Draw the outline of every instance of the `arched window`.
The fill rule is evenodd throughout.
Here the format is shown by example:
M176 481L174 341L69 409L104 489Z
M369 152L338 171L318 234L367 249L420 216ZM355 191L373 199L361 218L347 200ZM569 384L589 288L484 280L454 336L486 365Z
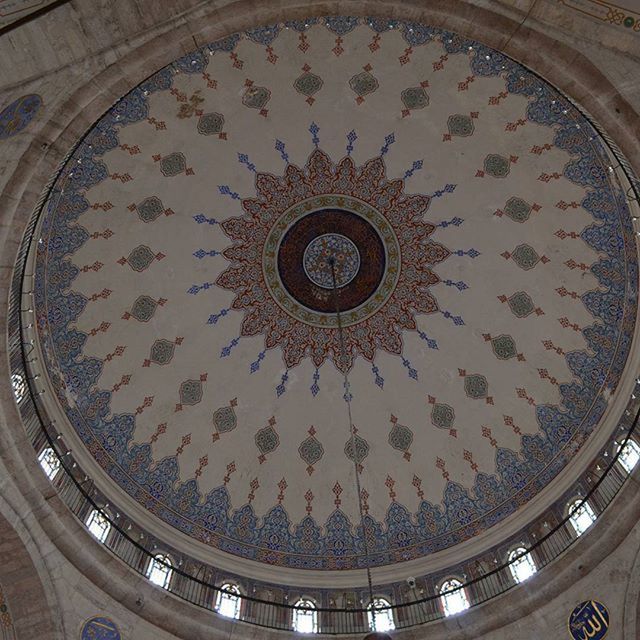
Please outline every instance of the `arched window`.
M159 554L154 557L150 562L146 574L148 579L154 584L163 588L168 588L173 570L171 560L167 555Z
M237 585L230 583L225 583L220 586L220 591L218 591L215 608L220 615L231 618L238 619L240 614L240 607L241 603L240 594L240 590Z
M390 602L381 597L375 597L369 605L367 609L367 614L369 627L372 631L379 632L394 630L395 626L392 609L390 609Z
M524 547L520 547L511 551L508 556L509 568L514 579L518 583L520 583L532 576L537 570L536 564L531 555Z
M578 536L582 535L596 520L596 516L588 502L582 502L582 499L578 498L569 505L569 519L575 531Z
M317 633L317 614L315 602L307 598L301 598L294 605L292 623L294 631L301 633Z
M103 513L98 510L92 510L85 522L87 527L90 532L99 541L104 543L108 535L111 528L111 525Z
M44 448L38 457L38 460L42 468L49 480L53 480L57 473L60 467L60 460L51 447Z
M439 591L444 611L446 616L450 616L466 610L470 606L463 587L462 582L455 578L450 578L441 585Z
M622 446L618 457L618 461L628 473L631 473L640 460L640 446L633 440L629 439L623 447Z
M19 373L13 373L11 376L11 382L14 395L17 403L20 403L23 399L25 395L27 387L26 382L23 376Z

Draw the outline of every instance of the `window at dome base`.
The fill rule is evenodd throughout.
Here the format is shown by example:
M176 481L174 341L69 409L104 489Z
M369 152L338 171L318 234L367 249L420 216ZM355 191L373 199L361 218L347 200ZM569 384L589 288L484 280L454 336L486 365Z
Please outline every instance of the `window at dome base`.
M367 612L369 627L372 631L379 632L394 630L395 626L392 609L390 609L390 602L383 598L378 597L373 599L373 601L369 604Z
M596 520L596 515L588 502L582 502L582 499L576 499L569 507L570 521L575 531L578 536L582 535Z
M240 614L240 604L241 606L240 591L236 585L230 583L226 583L221 585L218 594L215 607L217 612L221 615L230 618L238 619Z
M618 461L627 472L631 473L640 459L640 446L633 440L628 440L626 444L619 449L620 452L618 457Z
M523 582L536 573L537 569L535 562L530 553L528 553L524 547L520 547L511 551L508 557L510 571L514 580L518 583Z
M106 540L112 525L110 523L104 514L97 510L92 510L85 522L90 533L100 542L104 543Z
M47 447L42 451L38 457L38 460L42 468L49 480L53 480L55 477L60 467L60 460L51 447Z
M163 588L168 588L171 578L173 572L170 558L165 555L156 555L149 564L146 574L148 579L154 584Z
M640 301L632 219L640 219L629 167L578 106L536 73L498 51L430 24L358 17L319 16L248 29L205 44L131 86L118 84L116 101L74 142L29 222L12 281L15 333L11 390L43 471L92 535L159 588L207 608L214 623L244 622L306 634L386 633L459 613L528 579L587 530L615 493L592 469L617 453L611 476L617 484L640 472L640 441L625 444L634 406L628 395L636 374L632 345ZM597 483L588 505L573 502ZM545 551L535 542L546 520ZM340 57L336 70L325 67L327 58ZM410 573L425 587L413 590Z
M454 615L468 609L470 605L461 582L455 578L451 578L442 584L439 591L443 608L446 616Z
M12 387L17 404L23 400L27 389L27 385L25 379L21 374L17 373L13 373L11 376L11 381Z
M317 633L318 628L317 621L317 616L316 605L309 599L300 599L294 604L292 624L294 631L301 633Z

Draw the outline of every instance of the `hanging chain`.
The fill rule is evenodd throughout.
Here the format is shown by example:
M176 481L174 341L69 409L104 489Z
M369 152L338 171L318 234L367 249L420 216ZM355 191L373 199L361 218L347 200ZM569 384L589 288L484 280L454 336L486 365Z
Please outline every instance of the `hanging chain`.
M347 370L347 355L338 296L334 257L330 257L328 261L331 268L332 285L337 321L340 349L341 368L344 378L345 399L347 406L350 436L350 443L354 468L359 511L365 555L365 564L370 603L375 629L375 606L373 606L373 591L369 552L365 523L362 497L358 465L358 456L356 452L356 443L355 428L352 417L351 396Z

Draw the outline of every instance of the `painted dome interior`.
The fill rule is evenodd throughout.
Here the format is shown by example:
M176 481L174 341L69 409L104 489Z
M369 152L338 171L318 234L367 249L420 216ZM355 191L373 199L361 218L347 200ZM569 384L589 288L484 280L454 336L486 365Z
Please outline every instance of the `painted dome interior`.
M420 563L485 535L494 538L517 517L527 518L579 462L584 444L609 434L623 407L618 386L630 358L637 308L637 256L628 207L604 142L584 116L539 76L485 46L424 25L337 16L262 27L215 42L164 68L127 94L88 131L64 166L45 203L33 252L37 344L51 390L47 409L70 439L77 459L95 472L97 485L129 514L175 546L245 575L275 572L284 582L303 569L332 577L371 564L392 579L405 578L407 562ZM354 474L359 477L369 555L365 553ZM350 439L348 406L357 435Z

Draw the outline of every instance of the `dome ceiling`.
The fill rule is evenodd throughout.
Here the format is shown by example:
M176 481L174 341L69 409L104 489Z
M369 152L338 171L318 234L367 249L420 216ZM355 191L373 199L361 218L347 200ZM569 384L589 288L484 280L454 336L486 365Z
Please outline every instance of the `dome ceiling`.
M366 564L354 475L358 469L373 567L419 558L461 543L508 518L552 482L614 409L615 391L628 358L637 310L637 260L629 212L604 146L589 123L545 81L494 51L446 32L420 25L341 17L261 28L229 37L180 60L139 85L94 125L65 166L44 208L35 260L35 286L38 338L58 405L87 451L129 501L150 512L169 538L177 531L226 554L281 567L322 570L356 569ZM341 310L345 350L342 356L335 305ZM346 399L350 399L356 438L351 443Z

